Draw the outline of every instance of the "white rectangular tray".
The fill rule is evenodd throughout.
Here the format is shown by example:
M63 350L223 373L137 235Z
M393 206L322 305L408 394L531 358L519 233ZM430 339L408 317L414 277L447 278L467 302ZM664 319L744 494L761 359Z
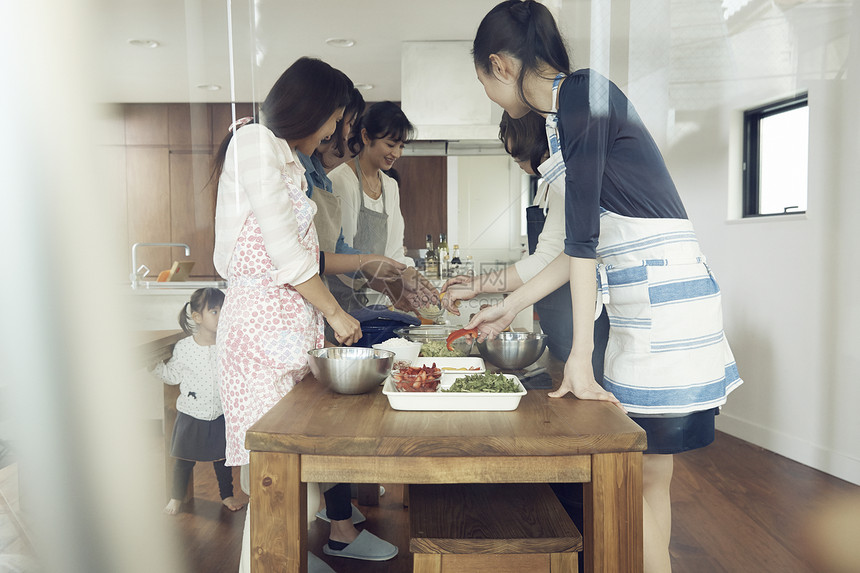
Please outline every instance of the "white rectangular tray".
M397 390L390 378L386 379L383 389L383 394L387 395L391 407L396 410L423 411L511 411L516 409L521 399L527 392L517 377L509 374L503 374L507 377L516 381L520 388L520 392L510 393L474 393L422 392L402 392ZM446 384L445 375L439 388L450 387L454 380L453 375Z
M412 361L412 367L430 366L435 363L437 367L441 369L443 374L478 374L486 371L485 363L481 357L419 357ZM469 368L479 368L476 370L469 370Z

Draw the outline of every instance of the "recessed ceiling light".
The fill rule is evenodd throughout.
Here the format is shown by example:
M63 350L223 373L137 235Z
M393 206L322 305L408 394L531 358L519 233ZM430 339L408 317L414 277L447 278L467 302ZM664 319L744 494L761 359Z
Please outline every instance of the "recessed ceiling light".
M221 86L216 84L202 84L195 86L199 89L200 89L208 91L217 91L221 89Z
M138 47L155 48L160 47L160 42L150 39L129 39L128 42L130 45Z
M355 83L354 86L356 89L364 91L370 90L374 88L374 85L366 83Z
M355 46L355 41L351 39L345 38L329 38L325 40L325 43L331 46L341 48L347 48Z

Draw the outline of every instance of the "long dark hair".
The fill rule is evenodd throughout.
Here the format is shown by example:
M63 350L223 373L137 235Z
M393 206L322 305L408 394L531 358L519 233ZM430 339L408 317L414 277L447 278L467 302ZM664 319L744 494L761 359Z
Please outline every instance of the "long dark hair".
M262 117L261 123L271 130L277 137L290 141L301 139L318 131L338 108L345 108L350 102L353 83L344 73L317 59L302 57L288 67L274 84L260 108ZM235 128L223 140L216 155L213 178L217 181L223 168L227 150Z
M519 95L523 102L534 111L547 114L550 110L541 110L532 105L525 96L523 84L526 73L536 73L543 64L565 74L570 74L571 68L567 48L554 19L547 8L534 0L507 0L495 6L483 19L478 28L473 45L472 53L475 65L486 75L491 75L490 55L505 53L519 60L522 65L517 82Z
M499 138L507 151L516 161L529 161L531 167L535 173L539 174L538 168L548 153L548 146L545 129L545 119L533 111L518 119L511 118L507 112L503 112L499 127Z
M192 323L191 314L195 312L204 313L207 309L218 308L222 308L225 297L224 293L220 290L215 288L201 288L193 292L188 303L186 302L179 314L178 321L181 328L186 334L191 335L195 332Z
M349 150L354 154L358 154L363 148L362 130L366 130L371 141L390 137L398 142L407 143L414 137L414 127L399 106L390 100L374 103L359 119L355 124L348 144Z
M348 121L352 120L355 125L364 112L366 104L364 99L360 92L357 88L353 88L351 94L350 100L344 110L343 120L338 123L334 133L331 135L333 154L342 159L345 155L348 142L343 137L343 132ZM326 164L323 154L316 150L314 154L320 161L327 170L333 166Z

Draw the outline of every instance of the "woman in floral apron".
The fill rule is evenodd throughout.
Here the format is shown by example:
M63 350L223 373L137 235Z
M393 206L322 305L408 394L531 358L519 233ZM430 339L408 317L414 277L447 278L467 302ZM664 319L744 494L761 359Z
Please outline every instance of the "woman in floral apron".
M548 9L534 0L508 0L495 6L481 22L472 49L478 77L488 96L516 119L532 111L544 115L552 163L547 173L565 170L565 253L498 306L478 314L468 325L491 337L508 325L519 310L569 281L572 295L573 344L560 388L549 395L560 398L569 392L582 399L609 400L628 412L647 432L648 445L643 462L643 517L645 572L671 571L668 548L671 532L671 509L669 493L673 465L672 454L705 446L713 440L715 410L726 401L726 396L742 383L723 331L720 290L698 246L693 228L656 144L627 98L611 81L590 70L571 71L568 55L556 24ZM605 305L611 325L602 381L595 381L591 366L593 319Z
M243 489L247 491L247 467L250 453L244 448L245 432L308 374L307 351L323 346L323 317L330 323L340 344L351 345L361 337L360 324L340 307L319 277L326 263L321 260L317 233L313 223L316 207L307 197L304 170L296 156L296 150L310 155L324 138L332 134L348 102L353 84L343 73L316 59L300 58L282 74L261 106L263 121L259 125L246 118L233 124L216 157L216 173L219 178L216 214L215 268L229 282L217 332L221 385L221 396L226 422L226 465L242 465ZM347 518L348 527L336 531L333 525L329 543L347 551L343 556L386 560L397 554L397 548L366 531L358 532ZM246 539L243 543L240 571L249 561L249 517L246 517ZM310 554L311 570L332 571L324 563ZM356 264L337 272L356 271L361 263L360 255L353 255ZM334 266L343 267L346 255L339 255Z

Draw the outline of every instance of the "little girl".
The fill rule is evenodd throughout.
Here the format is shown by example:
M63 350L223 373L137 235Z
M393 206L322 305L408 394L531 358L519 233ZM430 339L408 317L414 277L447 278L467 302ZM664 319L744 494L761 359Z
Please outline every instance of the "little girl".
M172 496L163 512L172 515L178 513L196 461L212 461L223 505L232 511L237 511L245 505L233 497L232 468L225 466L225 424L219 391L218 366L215 341L219 315L224 299L224 292L214 288L202 288L194 292L179 314L179 325L189 336L176 343L172 358L166 363L159 363L153 372L167 384L180 386L180 395L176 401L177 416L172 436L171 455L175 460Z

